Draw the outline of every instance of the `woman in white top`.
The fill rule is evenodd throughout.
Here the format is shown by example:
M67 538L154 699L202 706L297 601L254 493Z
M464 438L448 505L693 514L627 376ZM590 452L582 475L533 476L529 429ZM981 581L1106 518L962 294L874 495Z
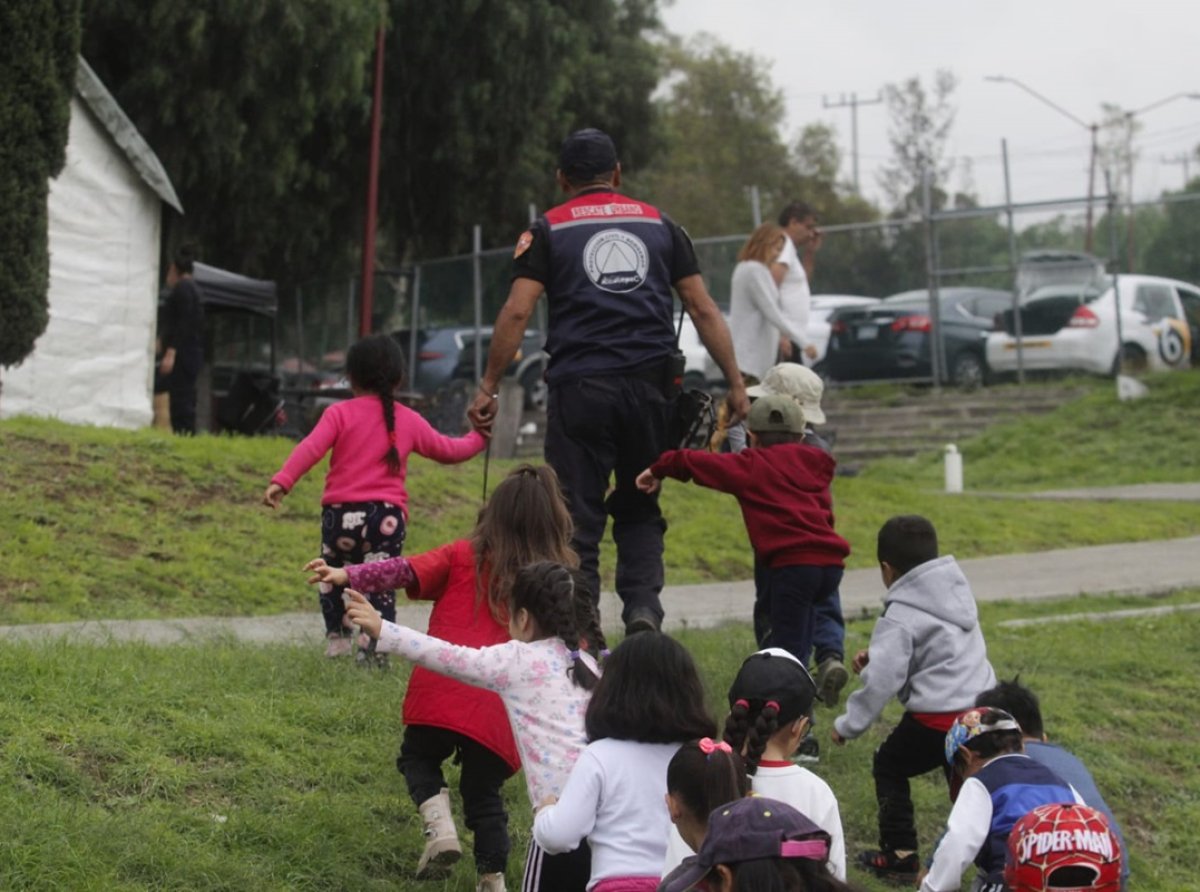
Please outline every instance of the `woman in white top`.
M782 228L772 223L765 223L756 228L740 251L731 282L730 326L739 370L760 380L776 361L781 337L785 337L796 343L807 344L807 334L797 330L783 313L778 281L772 265L783 248L786 236Z

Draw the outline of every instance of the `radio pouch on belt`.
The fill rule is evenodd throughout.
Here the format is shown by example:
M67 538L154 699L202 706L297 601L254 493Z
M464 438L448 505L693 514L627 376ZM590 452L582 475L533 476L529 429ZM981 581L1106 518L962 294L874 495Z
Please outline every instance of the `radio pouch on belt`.
M668 443L671 448L707 448L716 421L711 395L704 390L693 388L684 389L683 383L686 366L686 358L678 344L685 310L681 308L679 324L676 333L676 346L664 365L663 393L673 402L668 425Z

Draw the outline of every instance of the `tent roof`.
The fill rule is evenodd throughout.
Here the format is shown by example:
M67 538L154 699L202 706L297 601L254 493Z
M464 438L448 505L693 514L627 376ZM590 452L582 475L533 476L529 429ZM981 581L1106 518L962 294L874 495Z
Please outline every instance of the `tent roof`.
M277 289L275 281L255 279L195 261L193 268L193 277L200 289L205 308L238 309L272 317L277 314Z
M92 112L108 132L146 184L166 203L182 214L182 205L165 170L160 161L87 62L80 56L76 76L76 90Z

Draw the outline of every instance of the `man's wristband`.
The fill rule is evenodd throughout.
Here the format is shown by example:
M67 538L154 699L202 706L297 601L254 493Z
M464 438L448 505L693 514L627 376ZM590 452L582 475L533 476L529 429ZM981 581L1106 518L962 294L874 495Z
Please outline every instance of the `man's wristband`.
M487 396L492 400L497 400L500 394L492 392L490 389L484 387L482 381L478 386L478 390L482 393Z

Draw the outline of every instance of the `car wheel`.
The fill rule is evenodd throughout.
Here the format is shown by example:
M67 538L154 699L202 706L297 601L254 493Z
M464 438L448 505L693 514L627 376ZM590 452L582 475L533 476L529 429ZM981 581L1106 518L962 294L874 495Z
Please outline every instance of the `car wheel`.
M826 389L836 382L832 376L827 362L823 360L817 363L812 367L812 371L821 379Z
M435 392L426 410L426 417L432 427L444 434L451 436L461 436L471 429L465 412L474 398L475 388L471 382L463 379L453 379Z
M547 406L548 392L548 386L543 377L543 365L539 362L531 365L522 372L519 381L524 391L524 408L528 410L545 411Z
M1125 343L1118 358L1114 360L1114 374L1124 373L1128 374L1145 372L1148 367L1148 358L1144 349L1139 345L1132 343Z
M960 389L970 391L978 388L985 384L986 371L982 357L972 351L968 350L958 353L953 361L951 369L951 379L954 385Z

